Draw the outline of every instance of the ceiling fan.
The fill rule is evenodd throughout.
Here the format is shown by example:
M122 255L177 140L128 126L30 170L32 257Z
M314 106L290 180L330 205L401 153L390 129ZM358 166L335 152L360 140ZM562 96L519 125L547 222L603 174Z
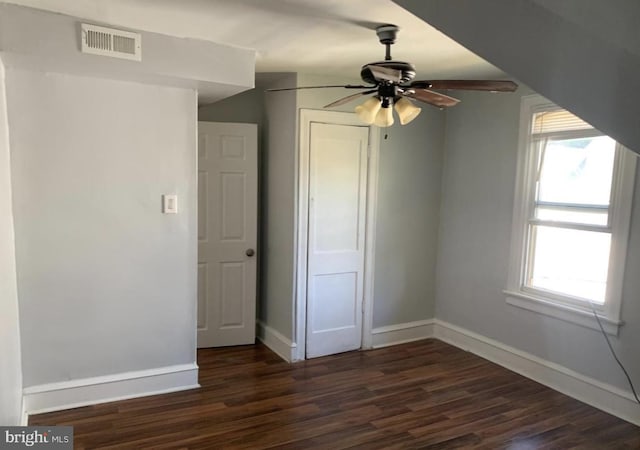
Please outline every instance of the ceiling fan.
M370 94L375 94L355 108L355 112L363 122L382 127L391 126L394 122L391 105L393 104L402 126L413 120L421 111L410 99L417 100L441 108L455 106L461 100L433 90L469 90L495 92L514 92L519 85L510 80L413 80L416 74L416 69L411 63L392 60L390 48L395 42L399 27L389 24L376 27L376 31L379 41L386 47L385 60L367 64L362 67L360 75L363 81L370 85L338 85L316 86L276 89L270 89L266 91L279 91L339 87L363 91L345 97L328 104L325 108L336 107Z

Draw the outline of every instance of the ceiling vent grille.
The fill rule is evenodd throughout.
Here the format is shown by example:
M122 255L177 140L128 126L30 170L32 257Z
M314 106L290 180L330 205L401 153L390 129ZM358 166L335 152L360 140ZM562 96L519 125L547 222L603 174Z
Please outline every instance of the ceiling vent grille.
M141 61L142 57L141 52L141 34L102 27L94 25L85 24L81 24L81 48L83 53L113 57L131 60Z

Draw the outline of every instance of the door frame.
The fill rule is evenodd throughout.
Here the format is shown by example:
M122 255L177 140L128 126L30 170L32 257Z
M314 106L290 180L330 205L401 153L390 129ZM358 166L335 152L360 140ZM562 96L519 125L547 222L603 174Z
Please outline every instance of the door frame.
M369 129L368 144L366 219L365 231L364 266L362 317L362 349L372 348L373 299L374 289L375 224L377 201L378 167L380 144L380 133L377 127L363 125L354 113L307 109L301 109L299 120L299 142L297 155L296 210L296 234L294 262L295 281L294 300L294 332L295 342L292 346L295 361L306 359L307 286L308 264L308 225L309 203L310 160L310 131L311 123L319 123L365 127Z

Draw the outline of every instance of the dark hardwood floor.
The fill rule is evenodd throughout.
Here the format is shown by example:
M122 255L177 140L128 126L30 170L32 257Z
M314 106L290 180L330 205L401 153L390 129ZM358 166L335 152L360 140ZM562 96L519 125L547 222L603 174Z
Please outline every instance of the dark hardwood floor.
M201 350L198 354L201 389L117 402L30 417L30 425L74 425L76 448L209 448L246 448L334 449L353 448L376 449L414 448L543 449L640 449L640 428L570 398L480 358L436 340L427 340L383 349L348 353L291 364L282 361L263 345Z

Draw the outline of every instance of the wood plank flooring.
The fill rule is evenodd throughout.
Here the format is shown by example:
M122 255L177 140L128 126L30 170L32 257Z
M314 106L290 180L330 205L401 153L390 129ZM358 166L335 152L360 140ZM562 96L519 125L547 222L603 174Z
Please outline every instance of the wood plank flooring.
M346 353L293 364L285 363L263 345L203 350L198 351L201 389L110 403L30 417L30 425L74 425L76 449L174 448L187 449L340 449L349 448L382 449L418 448L443 449L640 449L640 428L570 398L471 354L433 339L376 350Z

